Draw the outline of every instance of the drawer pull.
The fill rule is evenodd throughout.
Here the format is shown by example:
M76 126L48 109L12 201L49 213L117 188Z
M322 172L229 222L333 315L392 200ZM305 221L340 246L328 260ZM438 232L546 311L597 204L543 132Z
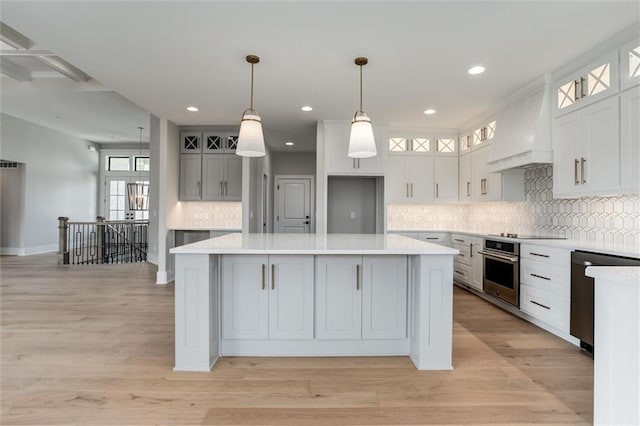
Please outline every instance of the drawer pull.
M459 239L455 238L454 241L456 242L463 243L466 242L462 239Z
M530 300L530 303L537 305L545 309L550 310L551 310L551 308L547 306L532 300Z
M465 275L464 272L458 270L454 270L457 274L465 276L463 275Z
M550 257L549 255L542 254L531 252L528 254L535 256L547 258L551 258Z
M439 240L439 237L427 237L424 239L429 240Z
M545 277L537 274L531 273L530 272L530 276L546 280L550 281L551 279L552 278Z
M460 258L461 257L465 257L466 256L462 253L459 253Z

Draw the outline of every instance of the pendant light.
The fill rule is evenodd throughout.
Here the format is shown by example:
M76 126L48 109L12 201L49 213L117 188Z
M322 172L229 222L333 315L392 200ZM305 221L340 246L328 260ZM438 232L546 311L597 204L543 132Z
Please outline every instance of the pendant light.
M257 112L253 109L253 76L254 64L259 63L259 57L254 55L248 55L245 60L251 64L251 89L250 108L244 111L241 121L236 154L240 156L253 157L260 157L265 155L265 149L261 118Z
M360 105L359 109L355 114L352 122L348 150L348 156L352 158L369 158L377 155L376 146L373 133L371 121L367 114L363 111L362 100L362 67L368 63L367 57L359 57L355 59L355 64L360 67Z
M127 184L127 190L129 210L134 211L144 211L148 210L149 202L148 191L149 193L149 186L147 183L137 182L131 182ZM138 127L140 136L139 137L139 154L141 157L142 151L142 135L143 127ZM136 170L136 165L137 159L134 162L134 170Z

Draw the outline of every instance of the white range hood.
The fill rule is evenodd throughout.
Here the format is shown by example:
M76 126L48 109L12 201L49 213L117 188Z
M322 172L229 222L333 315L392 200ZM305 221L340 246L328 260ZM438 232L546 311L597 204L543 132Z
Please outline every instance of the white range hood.
M491 149L487 166L490 172L500 172L516 168L523 168L545 163L552 163L551 116L551 95L549 77L545 76L543 83L537 82L523 89L524 93L506 106L498 116L495 137L491 145Z

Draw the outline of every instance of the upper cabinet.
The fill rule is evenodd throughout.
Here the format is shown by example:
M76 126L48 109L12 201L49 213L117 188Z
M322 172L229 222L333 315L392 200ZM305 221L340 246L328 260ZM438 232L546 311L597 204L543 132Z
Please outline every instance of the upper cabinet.
M574 110L604 98L618 91L618 52L616 50L581 68L565 77L558 80L555 85L554 98L554 115L560 115Z
M363 175L383 175L384 171L386 154L386 145L388 137L386 126L373 124L374 138L376 143L377 153L376 157L358 159L347 157L351 123L347 121L324 121L324 148L325 170L327 174L342 175L358 174Z
M386 172L385 176L386 198L386 203L411 204L422 204L436 202L446 203L458 201L458 162L457 153L458 141L454 135L428 135L424 134L414 135L415 131L403 131L393 130L388 142L388 155Z
M206 130L204 131L184 131L180 133L180 167L179 200L184 201L240 201L242 189L242 158L235 155L238 137L237 132L226 130Z
M472 143L473 147L489 142L493 140L495 136L496 127L497 123L496 120L492 120L475 128L472 133Z
M565 198L588 196L616 195L640 191L640 177L637 166L640 162L640 73L640 42L637 37L579 71L584 75L571 81L567 78L558 80L555 86L558 90L557 108L552 127L554 176L553 189L554 197Z
M640 84L640 40L634 39L620 48L620 82L621 90L625 90L629 88Z

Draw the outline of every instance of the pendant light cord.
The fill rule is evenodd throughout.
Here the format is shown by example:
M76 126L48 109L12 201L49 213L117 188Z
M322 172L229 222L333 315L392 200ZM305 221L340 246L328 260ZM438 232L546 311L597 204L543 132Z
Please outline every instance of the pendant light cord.
M255 64L251 63L251 82L250 101L250 109L253 110L253 92L254 74L254 65Z
M360 110L362 113L363 109L363 67L364 66L360 65Z

